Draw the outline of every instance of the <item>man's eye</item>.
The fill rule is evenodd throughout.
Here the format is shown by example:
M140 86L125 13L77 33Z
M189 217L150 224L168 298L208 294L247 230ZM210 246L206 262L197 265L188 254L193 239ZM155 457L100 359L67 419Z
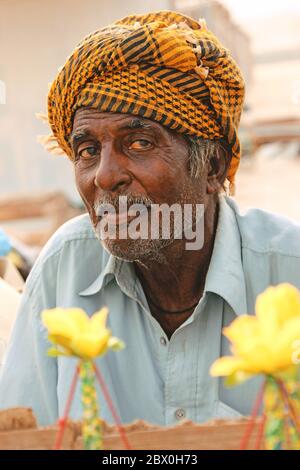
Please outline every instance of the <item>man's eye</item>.
M153 144L149 141L144 139L139 139L132 142L129 147L130 150L142 150L150 148L152 145Z
M98 151L97 147L93 146L89 146L78 152L79 157L85 159L87 159L95 156L96 154L97 156Z

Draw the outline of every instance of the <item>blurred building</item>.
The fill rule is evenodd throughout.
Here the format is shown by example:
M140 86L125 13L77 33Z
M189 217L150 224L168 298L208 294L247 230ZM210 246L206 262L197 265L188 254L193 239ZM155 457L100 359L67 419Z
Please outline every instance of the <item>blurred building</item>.
M259 143L278 141L289 141L294 140L300 142L300 17L291 13L286 13L270 19L259 20L248 26L253 38L254 62L254 76L251 100L253 101L255 125L255 130Z
M0 0L0 81L5 84L6 94L5 104L0 104L0 196L7 195L17 192L22 193L57 190L62 190L73 198L78 198L71 165L65 158L49 155L36 140L37 135L48 134L47 128L34 117L36 112L46 111L46 97L48 89L48 83L52 81L58 70L78 42L86 35L100 27L129 14L169 8L169 0L130 0L125 2L120 0L46 0Z

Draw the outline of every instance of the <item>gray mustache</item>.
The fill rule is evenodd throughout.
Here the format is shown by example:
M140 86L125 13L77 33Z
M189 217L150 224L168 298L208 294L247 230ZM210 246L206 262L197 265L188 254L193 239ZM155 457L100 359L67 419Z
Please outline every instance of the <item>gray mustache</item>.
M94 209L95 213L97 216L101 215L101 207L104 205L108 205L113 206L116 211L118 211L120 202L119 199L120 196L114 197L106 196L104 197L103 197L94 204ZM135 204L141 204L148 208L149 206L150 208L153 203L154 205L154 201L150 198L146 196L123 195L122 194L123 199L125 196L127 200L127 209L131 206ZM122 202L122 207L124 207L124 202Z

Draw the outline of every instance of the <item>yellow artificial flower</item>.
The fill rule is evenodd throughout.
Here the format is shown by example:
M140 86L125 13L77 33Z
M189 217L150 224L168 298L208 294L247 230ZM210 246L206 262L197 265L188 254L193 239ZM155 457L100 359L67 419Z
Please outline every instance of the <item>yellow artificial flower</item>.
M76 356L85 359L91 359L105 354L108 349L118 350L123 348L125 344L117 338L112 337L110 330L106 328L106 322L108 311L109 310L105 307L90 317L81 309L77 308L56 308L42 311L42 320L48 331L50 341L60 347L49 352L54 355L63 355Z
M227 376L229 384L242 381L256 374L277 375L284 373L295 372L296 366L292 359L295 355L295 345L299 344L300 336L300 293L295 287L289 284L281 284L275 287L270 287L256 298L256 316L243 315L234 320L230 326L222 330L224 334L230 341L233 355L217 359L210 369L211 376Z

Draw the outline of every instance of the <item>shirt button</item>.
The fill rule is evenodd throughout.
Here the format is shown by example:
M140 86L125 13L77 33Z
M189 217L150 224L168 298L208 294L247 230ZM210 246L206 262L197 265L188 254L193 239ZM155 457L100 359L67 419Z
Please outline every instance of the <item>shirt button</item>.
M166 346L167 343L167 339L166 341L165 337L162 336L160 339L160 343L164 346Z
M184 409L177 409L175 412L175 418L178 420L180 420L184 418L186 414Z

